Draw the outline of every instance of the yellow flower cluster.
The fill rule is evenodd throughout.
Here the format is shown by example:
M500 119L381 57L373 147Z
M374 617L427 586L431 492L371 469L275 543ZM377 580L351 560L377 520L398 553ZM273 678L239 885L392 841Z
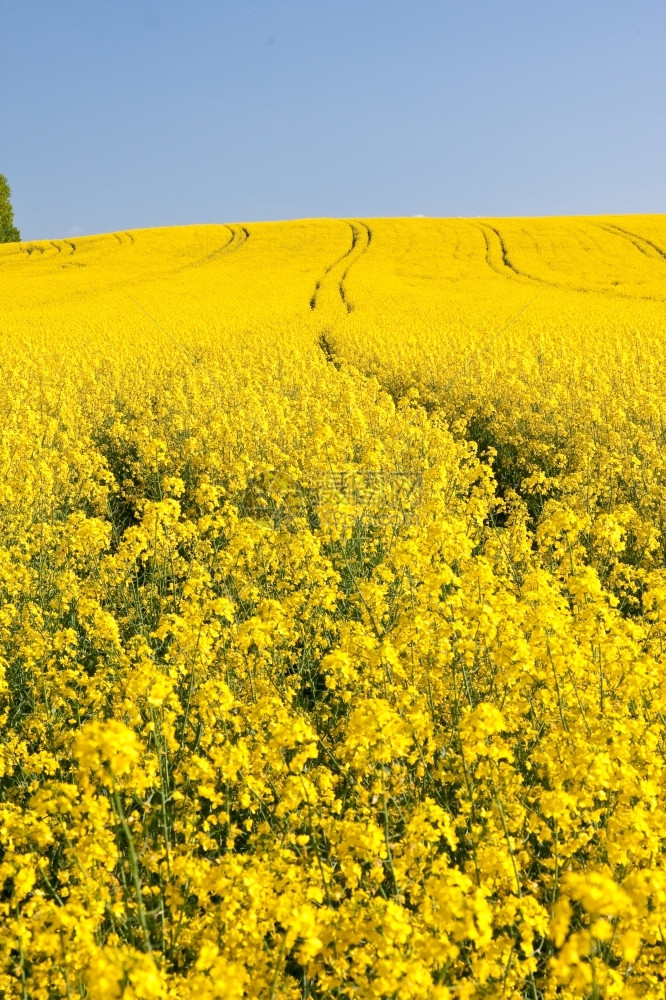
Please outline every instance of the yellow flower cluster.
M0 363L0 994L11 1000L87 997L91 1000L207 1000L211 998L414 1000L666 998L666 313L666 220L646 217L531 220L329 220L154 230L0 247Z

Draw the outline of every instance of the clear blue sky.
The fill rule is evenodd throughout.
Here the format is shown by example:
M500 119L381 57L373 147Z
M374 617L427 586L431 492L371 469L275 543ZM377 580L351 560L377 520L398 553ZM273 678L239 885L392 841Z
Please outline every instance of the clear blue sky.
M0 170L12 184L15 219L25 239L194 222L267 220L309 216L433 215L440 216L666 212L666 2L660 0L261 0L0 0Z

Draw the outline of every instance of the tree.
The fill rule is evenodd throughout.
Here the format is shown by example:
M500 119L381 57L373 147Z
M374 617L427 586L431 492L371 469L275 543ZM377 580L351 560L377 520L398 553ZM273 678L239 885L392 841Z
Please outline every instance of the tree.
M10 199L11 195L11 190L5 176L0 174L0 243L13 242L19 242L21 239L19 230L13 225L13 211Z

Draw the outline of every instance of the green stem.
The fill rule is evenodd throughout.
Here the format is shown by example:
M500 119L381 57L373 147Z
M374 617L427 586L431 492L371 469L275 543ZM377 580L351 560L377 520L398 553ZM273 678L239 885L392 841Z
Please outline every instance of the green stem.
M147 952L152 956L152 948L147 923L142 894L142 889L137 856L132 834L126 819L121 800L114 781L113 788L113 799L117 814L127 842L131 872L136 894L139 918L143 932Z

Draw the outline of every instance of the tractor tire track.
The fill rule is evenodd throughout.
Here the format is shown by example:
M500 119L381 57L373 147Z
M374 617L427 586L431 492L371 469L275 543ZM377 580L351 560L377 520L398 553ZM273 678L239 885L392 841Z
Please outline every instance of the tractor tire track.
M224 228L229 230L230 235L226 242L209 254L197 260L184 265L178 269L178 273L193 268L202 266L224 256L237 251L250 237L250 233L247 227L234 225L225 224Z
M486 260L490 268L496 273L505 277L513 277L555 287L559 287L557 283L539 277L523 271L516 267L510 259L508 249L499 230L493 226L480 222L477 227L483 235L486 251ZM498 267L496 262L493 258L493 250L489 233L491 233L497 242L499 248L502 265Z
M499 230L488 224L482 223L477 225L484 237L486 249L486 261L493 271L506 278L512 278L532 282L547 287L583 293L599 293L604 294L605 290L585 287L560 281L550 280L521 270L514 265L509 256L508 249ZM487 230L491 232L498 241L503 266L499 267L492 258L492 246ZM625 297L635 298L638 296L627 296L620 293L613 293Z
M345 284L346 279L350 269L357 260L361 256L368 250L372 239L372 232L366 223L358 221L355 223L350 223L352 230L352 244L350 250L350 256L358 248L358 250L352 259L348 259L347 265L339 281L338 288L340 297L348 313L352 312L354 305L348 300Z
M642 255L651 259L659 259L666 260L666 252L655 243L648 239L614 224L599 224L602 229L611 234L629 241Z
M317 309L321 304L321 296L334 282L337 289L337 296L348 314L354 309L354 305L348 298L345 282L351 268L356 262L369 248L372 238L372 232L367 224L359 220L347 221L351 231L351 243L349 249L326 268L321 278L316 283L314 291L309 303L311 311Z
M115 232L112 234L113 236L121 246L131 245L135 243L135 239L133 235L128 231L124 231L120 232Z

